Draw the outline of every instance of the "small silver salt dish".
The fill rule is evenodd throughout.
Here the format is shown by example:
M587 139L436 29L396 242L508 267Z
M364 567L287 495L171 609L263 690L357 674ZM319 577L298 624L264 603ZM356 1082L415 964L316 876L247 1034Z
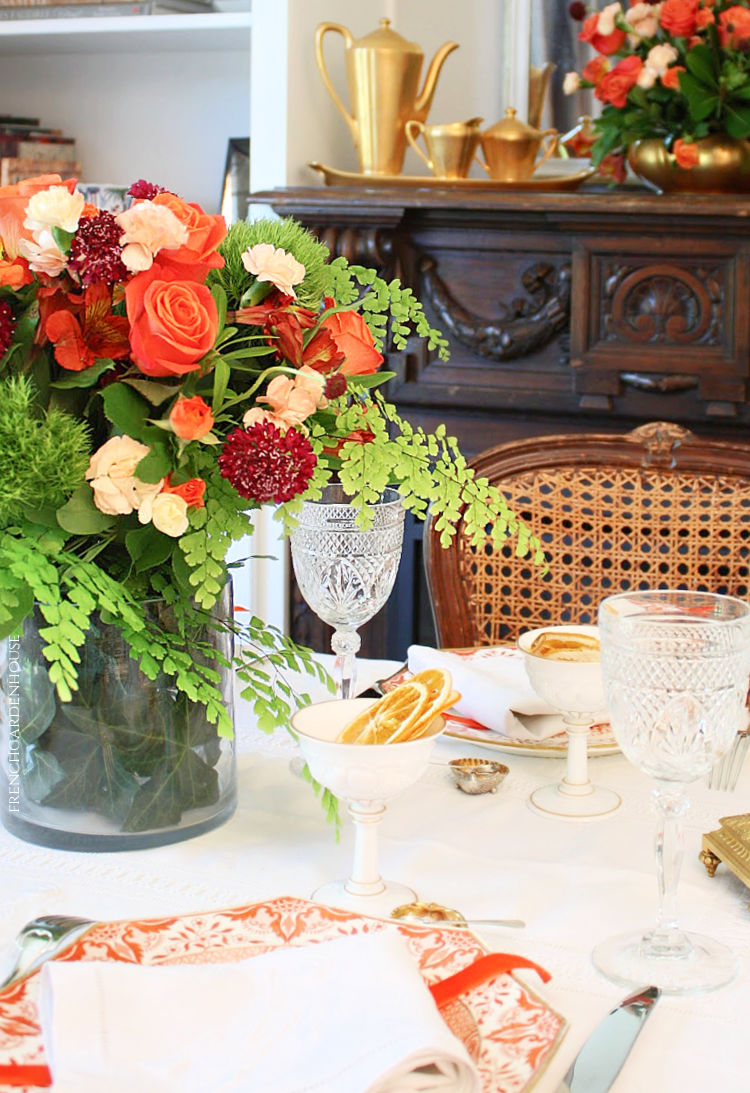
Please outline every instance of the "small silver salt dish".
M508 773L509 769L504 763L476 758L459 758L450 760L449 765L454 777L457 787L466 793L471 794L495 793L497 788Z

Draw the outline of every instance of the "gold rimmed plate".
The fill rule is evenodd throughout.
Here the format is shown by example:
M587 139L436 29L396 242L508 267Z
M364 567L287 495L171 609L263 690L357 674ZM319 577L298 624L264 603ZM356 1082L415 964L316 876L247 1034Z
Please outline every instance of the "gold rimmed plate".
M421 189L477 190L495 192L526 191L556 192L573 191L594 174L594 169L589 166L572 170L561 169L559 165L567 161L557 161L546 170L541 169L529 179L516 182L507 182L486 178L445 179L432 176L388 175L368 175L338 169L313 161L307 165L320 174L327 186L357 186L365 188L398 187Z

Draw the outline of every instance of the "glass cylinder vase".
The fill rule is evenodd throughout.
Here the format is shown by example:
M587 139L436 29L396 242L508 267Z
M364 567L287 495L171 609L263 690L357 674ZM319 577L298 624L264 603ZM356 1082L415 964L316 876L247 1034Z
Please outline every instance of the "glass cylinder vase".
M168 844L198 835L227 821L236 807L235 740L219 736L216 726L207 721L205 706L187 698L162 672L151 680L139 669L119 628L93 616L80 655L77 689L69 702L61 702L49 677L40 632L45 622L37 613L25 621L22 633L7 640L2 675L3 722L1 804L5 829L26 841L55 848L82 851L131 850ZM206 644L231 664L233 636L220 622L231 618L231 587L229 583L212 613L218 624L199 623L184 640L193 661L207 656ZM142 606L151 622L163 629L174 629L173 613L164 601L150 601ZM224 705L233 720L233 683L231 667L217 667Z

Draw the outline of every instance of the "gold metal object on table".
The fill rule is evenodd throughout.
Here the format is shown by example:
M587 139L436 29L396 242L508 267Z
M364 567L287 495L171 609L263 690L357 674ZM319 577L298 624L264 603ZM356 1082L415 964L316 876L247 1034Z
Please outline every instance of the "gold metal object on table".
M478 157L478 162L494 181L517 182L530 179L536 169L556 151L559 133L553 128L541 131L519 120L513 107L508 107L502 120L480 134L480 142L486 161ZM537 155L543 140L549 138L549 143L541 158L537 161Z
M458 47L457 43L447 42L437 51L429 65L421 92L419 82L424 55L422 49L390 29L390 19L380 19L380 28L356 41L347 27L331 22L322 23L316 28L315 44L317 64L325 86L349 127L358 154L361 173L395 175L402 169L406 145L405 124L410 119L425 121L431 104L440 70L447 56ZM331 81L323 57L323 39L328 32L335 32L344 39L347 77L351 110L347 109Z
M327 186L386 187L445 189L461 188L500 192L507 191L533 191L552 192L573 191L594 174L594 169L588 166L571 173L562 171L553 175L545 173L520 181L503 181L487 178L442 179L434 176L380 175L369 175L337 169L313 160L308 166L321 174Z
M497 788L507 775L509 771L507 765L495 761L476 758L457 758L449 761L449 766L454 777L457 787L464 792L472 795L497 792Z
M428 125L415 119L410 119L406 124L406 136L411 146L435 177L442 179L462 179L467 176L474 160L479 138L479 128L484 118L477 117L464 122ZM416 141L421 134L427 150L426 156Z
M719 134L715 134L696 141L695 145L698 151L698 162L691 168L680 168L677 164L673 153L667 150L661 139L646 139L635 142L628 150L628 163L634 172L664 192L717 193L741 193L750 192L750 142Z
M713 877L719 864L724 863L745 885L750 886L750 813L720 819L720 828L703 836L702 847L699 858L704 865L709 876Z
M530 66L529 73L528 108L527 118L529 125L536 128L540 127L545 102L551 78L557 66L549 61L542 67Z

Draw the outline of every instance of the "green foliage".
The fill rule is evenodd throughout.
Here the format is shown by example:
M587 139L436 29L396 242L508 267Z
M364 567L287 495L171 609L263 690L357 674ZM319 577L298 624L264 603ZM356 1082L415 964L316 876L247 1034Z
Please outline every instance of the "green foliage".
M297 298L302 305L317 308L321 300L326 282L326 271L329 254L327 247L321 243L306 229L291 218L279 220L240 221L232 225L219 250L225 260L225 268L211 271L208 284L221 286L226 294L227 305L230 310L236 310L253 279L242 264L241 257L244 252L258 243L266 243L292 254L305 268L305 277L302 283L296 287Z
M60 505L72 495L83 478L88 462L89 431L86 425L54 407L41 414L35 404L35 390L31 381L25 376L12 376L0 381L0 480L3 484L0 500L0 525L17 518L21 509Z

